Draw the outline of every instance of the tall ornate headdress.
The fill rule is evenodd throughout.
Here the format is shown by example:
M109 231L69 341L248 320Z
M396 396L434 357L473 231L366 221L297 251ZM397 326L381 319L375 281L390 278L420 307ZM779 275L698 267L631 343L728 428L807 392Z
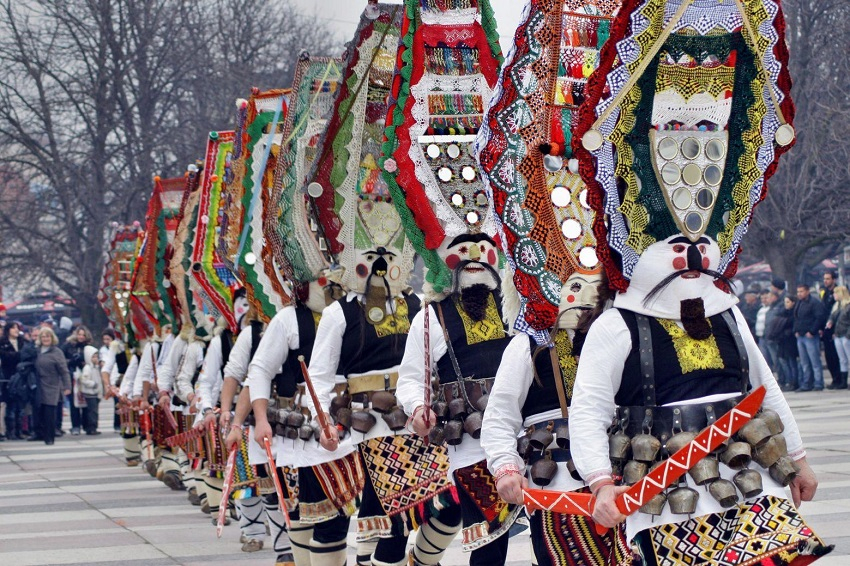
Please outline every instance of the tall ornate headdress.
M219 243L226 263L230 263L246 288L248 298L263 319L268 320L289 301L279 273L271 260L271 250L263 235L264 210L269 198L276 161L279 155L282 129L288 110L289 88L264 91L254 89L249 100L240 102L240 113L235 150L240 150L234 162L234 175L226 190L226 207Z
M202 180L207 171L206 162L201 171L191 171L187 178L187 187L178 217L178 222L171 248L169 263L168 278L170 282L169 292L175 298L179 313L180 331L188 325L194 328L195 336L211 336L214 325L214 318L204 310L204 305L199 292L200 287L190 278L192 250L198 225L199 210Z
M318 246L317 235L318 227L310 208L306 191L306 179L315 159L319 139L326 127L341 80L341 59L311 58L306 52L301 54L297 63L290 98L289 109L283 131L283 142L276 169L273 190L270 196L270 206L264 208L266 238L270 242L275 265L285 273L288 280L295 284L316 280L328 264Z
M166 274L169 248L176 231L180 209L188 177L180 177L163 179L155 176L153 193L149 201L145 224L145 238L137 259L131 285L131 309L140 329L152 324L154 332L158 333L163 325L176 323L177 319L169 292L170 282Z
M481 125L484 109L497 80L501 56L493 13L488 0L469 1L405 0L405 30L397 59L401 62L392 92L393 103L388 114L387 140L384 145L384 177L408 235L427 267L426 281L437 294L447 291L452 281L451 271L435 252L445 238L467 233L484 233L493 237L497 231L492 208L472 150L472 144Z
M130 292L135 264L144 236L139 221L130 225L119 225L115 223L112 227L113 233L109 246L100 287L98 291L97 298L108 319L118 335L126 340L129 335L130 303Z
M191 276L199 287L207 308L215 318L223 316L230 328L236 331L237 323L233 306L233 294L238 284L235 274L223 263L218 253L217 244L224 212L221 206L222 187L228 182L232 181L232 170L231 166L235 136L233 131L210 132L205 159L205 170L200 189L198 219L191 251Z
M481 166L486 175L500 225L503 246L513 272L513 282L520 296L519 314L514 324L517 329L533 335L541 344L550 340L546 330L553 326L558 315L562 286L574 274L594 276L602 269L596 254L596 241L592 232L593 213L587 201L587 189L578 174L578 164L571 147L577 111L585 96L588 77L598 64L599 50L608 38L611 17L619 7L619 0L530 0L514 38L514 46L502 70L499 83L477 142Z
M401 32L403 6L369 3L360 20L354 40L349 47L342 84L337 93L332 115L317 150L317 156L308 188L320 232L320 246L327 249L332 261L344 269L339 282L346 288L357 289L363 284L356 272L358 253L381 248L394 250L394 263L386 277L403 286L413 269L414 248L406 236L378 164L383 140L388 97L393 77L397 46Z
M574 144L578 152L593 159L582 160L582 176L591 189L589 202L598 212L594 230L601 243L599 254L613 288L625 291L641 254L650 244L680 233L693 242L706 235L718 243L721 255L719 271L730 277L736 272L739 247L756 205L766 196L766 181L774 173L779 157L794 143L793 104L791 100L783 15L778 0L732 0L725 2L698 0L628 0L612 28L611 41L603 51L600 69L593 76L577 133L582 145Z

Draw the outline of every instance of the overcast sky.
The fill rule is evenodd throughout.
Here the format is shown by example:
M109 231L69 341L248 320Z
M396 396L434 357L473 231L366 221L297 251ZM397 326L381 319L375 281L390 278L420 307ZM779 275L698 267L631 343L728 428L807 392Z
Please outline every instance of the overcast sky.
M306 13L315 14L328 21L347 42L352 37L361 13L367 4L367 0L293 0L295 5L300 8ZM489 0L495 12L502 49L506 54L510 47L514 31L517 27L522 10L526 2L522 0ZM387 3L401 4L401 0L383 0Z

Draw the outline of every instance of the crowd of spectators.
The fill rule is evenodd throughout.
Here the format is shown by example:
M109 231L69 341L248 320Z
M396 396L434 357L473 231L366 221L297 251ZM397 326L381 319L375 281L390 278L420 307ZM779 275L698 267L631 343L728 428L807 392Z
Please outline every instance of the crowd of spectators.
M827 271L824 275L821 289L814 294L809 285L800 283L793 292L785 290L785 283L775 279L769 288L764 289L754 286L745 291L740 308L767 361L784 391L803 392L827 389L847 389L847 378L850 367L850 291L844 286L838 286L835 272ZM832 382L825 386L823 360Z
M28 328L16 321L2 321L2 337L0 341L0 440L20 440L41 441L53 445L55 437L64 435L63 424L66 411L70 420L70 435L98 435L98 412L100 400L111 395L112 387L103 366L114 357L110 344L116 337L110 328L102 333L103 346L100 351L95 347L92 333L83 324L74 328L71 320L63 317L57 326L53 317L45 316L38 324Z

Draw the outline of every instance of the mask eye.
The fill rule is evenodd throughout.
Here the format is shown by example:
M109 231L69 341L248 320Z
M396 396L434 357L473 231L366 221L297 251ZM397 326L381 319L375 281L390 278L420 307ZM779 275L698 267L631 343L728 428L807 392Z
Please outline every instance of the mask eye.
M699 245L699 249L702 254L704 254L707 252L707 248L705 245L701 245L700 247Z
M480 250L483 254L485 251L485 246L482 244L480 247Z
M468 249L468 248L464 246L460 248L459 248L458 252L462 254L467 254L469 250Z
M375 261L375 256L371 254L370 254L366 256L367 261L371 262Z
M579 293L577 292L581 291L581 285L578 283L573 283L570 287L570 291L574 293Z
M685 249L684 245L678 244L673 246L673 251L676 253L681 253L685 251Z

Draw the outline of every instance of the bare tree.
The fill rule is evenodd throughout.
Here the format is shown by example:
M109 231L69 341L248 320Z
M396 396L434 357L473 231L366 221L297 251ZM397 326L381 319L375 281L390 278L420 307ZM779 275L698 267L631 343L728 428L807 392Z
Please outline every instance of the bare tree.
M75 299L87 324L103 323L96 299L109 221L129 222L143 217L153 175L177 176L203 152L206 132L233 127L234 98L246 95L252 85L265 88L289 85L296 56L301 49L335 53L337 41L322 22L299 15L289 2L266 2L262 0L0 0L0 189L0 259L4 283L26 284L44 278Z
M847 38L850 33L850 4L845 0L786 0L783 4L787 25L787 38L791 55L790 70L794 82L792 93L797 109L795 123L797 134L797 145L782 159L777 173L770 182L768 196L757 208L749 235L745 241L749 255L767 260L775 274L792 283L825 258L833 256L850 235L850 201L845 190L850 177L850 145L847 134L850 130L850 62L847 56Z

